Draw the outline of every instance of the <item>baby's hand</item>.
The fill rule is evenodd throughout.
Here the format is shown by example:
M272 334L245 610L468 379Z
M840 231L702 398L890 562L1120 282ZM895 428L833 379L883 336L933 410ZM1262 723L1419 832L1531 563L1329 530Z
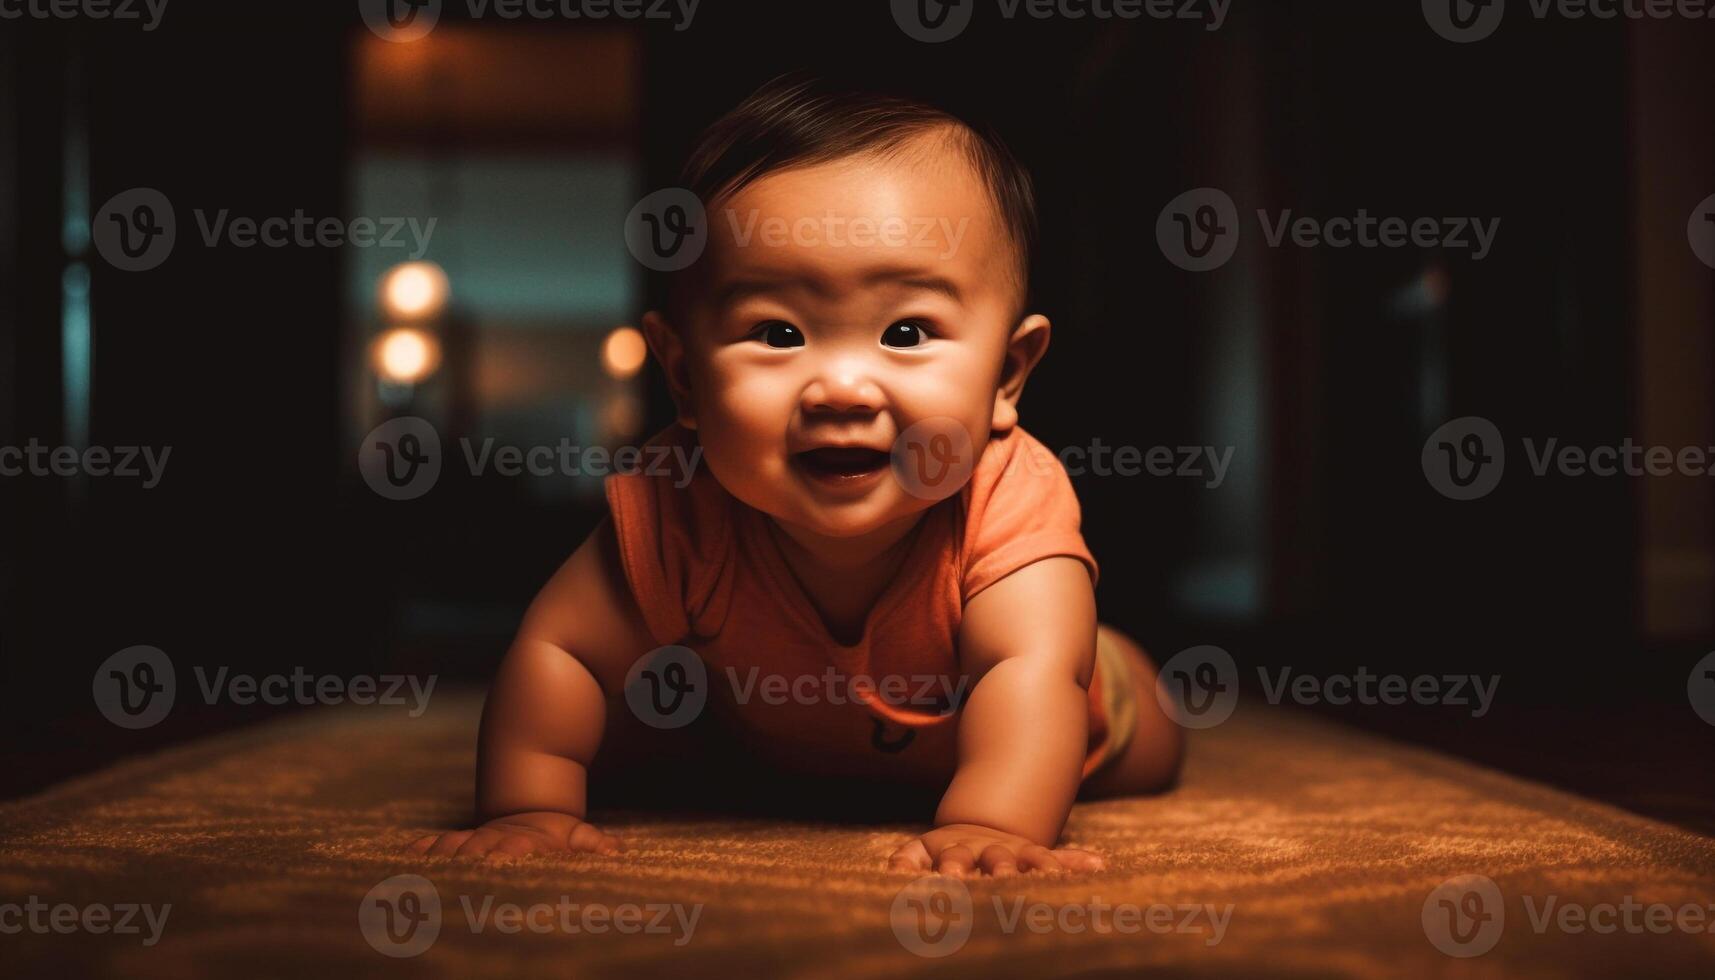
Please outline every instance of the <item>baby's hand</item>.
M1008 877L1022 871L1098 871L1104 867L1101 857L1091 852L1072 848L1050 849L1019 836L973 824L951 824L933 829L896 850L890 861L891 869L924 872L933 871L953 877L985 873L995 877Z
M539 811L514 814L494 819L473 830L452 831L419 839L406 850L413 854L434 857L480 857L486 860L499 860L540 852L567 851L613 855L623 849L621 841L580 818L560 812Z

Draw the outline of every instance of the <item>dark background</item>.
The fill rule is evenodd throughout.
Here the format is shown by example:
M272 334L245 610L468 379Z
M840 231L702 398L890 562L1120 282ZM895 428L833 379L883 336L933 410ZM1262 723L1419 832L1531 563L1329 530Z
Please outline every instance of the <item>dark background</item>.
M1044 231L1033 286L1057 332L1024 402L1024 423L1048 445L1239 445L1229 485L1210 491L1193 480L1080 476L1086 534L1102 566L1102 615L1164 657L1210 642L1231 650L1255 700L1256 670L1500 675L1497 708L1481 720L1450 706L1324 709L1336 717L1578 789L1693 826L1715 827L1714 732L1686 704L1686 674L1715 638L1715 482L1708 478L1532 477L1518 439L1715 446L1715 274L1686 247L1686 217L1715 187L1715 143L1706 106L1715 28L1702 23L1538 22L1515 10L1492 39L1455 46L1429 30L1416 4L1235 3L1222 31L1161 21L1002 21L987 4L958 40L934 46L909 41L881 3L779 5L703 0L691 30L444 18L437 41L464 35L568 45L564 63L517 94L538 101L589 99L574 52L594 33L630 44L634 110L618 124L474 131L359 108L357 53L368 34L354 10L260 16L173 0L160 26L0 21L0 446L66 440L60 338L67 127L87 131L91 208L128 187L157 187L179 205L180 245L162 268L126 274L92 256L91 444L173 446L165 482L0 478L2 791L17 796L126 754L266 717L273 711L181 699L166 723L135 734L107 725L90 700L91 671L115 650L146 642L171 653L188 688L190 663L260 673L438 673L446 683L487 678L531 594L600 519L599 499L544 501L499 478L449 478L422 500L383 501L357 477L344 353L364 327L350 309L339 250L188 247L191 205L255 215L352 215L352 160L360 147L389 139L449 154L598 147L635 161L639 191L669 186L697 131L762 81L803 68L921 96L998 128L1036 175ZM1502 218L1491 255L1415 249L1268 248L1252 233L1225 268L1195 275L1166 262L1154 239L1155 216L1175 194L1201 185L1228 189L1241 211ZM1462 414L1490 418L1508 438L1508 476L1488 498L1457 503L1430 488L1418 459L1430 430ZM671 417L651 372L645 433Z

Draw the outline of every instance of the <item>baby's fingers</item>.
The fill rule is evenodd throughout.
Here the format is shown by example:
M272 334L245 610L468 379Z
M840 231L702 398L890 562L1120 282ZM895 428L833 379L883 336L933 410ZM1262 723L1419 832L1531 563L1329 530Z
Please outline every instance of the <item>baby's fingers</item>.
M961 878L968 874L976 864L976 856L971 849L963 844L956 844L941 851L936 860L936 870L942 874L952 877Z
M425 853L430 857L451 857L455 855L461 846L475 834L475 830L463 830L443 833Z
M547 842L539 836L524 834L509 834L496 843L488 852L484 860L491 862L497 862L524 856L547 849Z
M405 848L406 852L415 855L424 855L440 838L441 834L431 834L417 840Z
M1008 846L996 843L984 848L979 859L979 865L982 871L996 878L1010 877L1017 873L1017 866L1013 852Z
M1051 852L1048 848L1033 844L1020 850L1018 857L1020 867L1026 871L1059 872L1066 868L1055 856L1057 852Z
M922 840L914 838L894 852L889 863L890 869L908 871L928 871L932 861Z
M622 848L622 842L616 837L602 832L592 824L582 822L572 832L567 841L567 848L576 851L584 851L606 855L617 854Z
M459 847L454 856L462 858L484 857L499 843L509 835L504 832L490 828L478 828L466 842Z

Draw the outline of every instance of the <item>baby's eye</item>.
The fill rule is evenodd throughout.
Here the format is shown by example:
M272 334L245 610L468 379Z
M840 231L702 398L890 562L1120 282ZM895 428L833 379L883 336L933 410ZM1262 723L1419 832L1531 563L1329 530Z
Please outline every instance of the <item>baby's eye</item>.
M897 348L906 348L918 346L928 337L920 323L908 320L895 323L887 328L881 339L882 345Z
M774 320L758 325L754 332L755 336L774 348L788 348L804 346L804 336L797 328L783 321Z

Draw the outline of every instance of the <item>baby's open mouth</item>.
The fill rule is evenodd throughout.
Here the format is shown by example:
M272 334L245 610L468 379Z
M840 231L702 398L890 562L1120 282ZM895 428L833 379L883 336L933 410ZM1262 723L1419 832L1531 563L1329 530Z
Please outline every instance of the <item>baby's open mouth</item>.
M793 463L815 478L826 481L844 482L863 478L879 472L889 466L890 454L884 451L865 447L824 447L794 454L792 458Z

